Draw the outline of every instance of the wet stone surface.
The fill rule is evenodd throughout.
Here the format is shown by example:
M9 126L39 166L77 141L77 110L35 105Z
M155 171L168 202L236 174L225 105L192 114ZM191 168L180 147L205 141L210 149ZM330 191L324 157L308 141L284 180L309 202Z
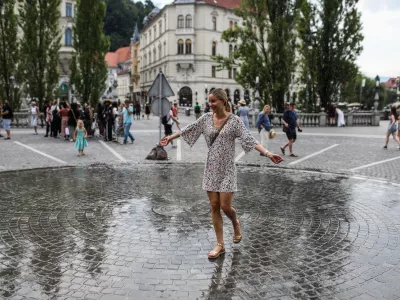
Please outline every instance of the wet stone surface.
M268 299L400 299L400 197L396 186L332 175L263 168L239 168L239 191L235 196L234 203L242 220L244 237L240 245L232 245L232 226L224 216L226 254L215 261L208 261L207 254L216 244L206 195L201 189L203 167L199 165L130 165L116 168L100 167L0 173L0 298L7 299Z

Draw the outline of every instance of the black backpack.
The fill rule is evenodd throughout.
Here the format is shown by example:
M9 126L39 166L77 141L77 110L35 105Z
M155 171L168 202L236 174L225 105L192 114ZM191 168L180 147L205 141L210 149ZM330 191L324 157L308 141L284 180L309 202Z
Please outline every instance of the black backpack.
M194 112L197 114L201 113L201 110L200 105L199 107L198 105L194 107Z

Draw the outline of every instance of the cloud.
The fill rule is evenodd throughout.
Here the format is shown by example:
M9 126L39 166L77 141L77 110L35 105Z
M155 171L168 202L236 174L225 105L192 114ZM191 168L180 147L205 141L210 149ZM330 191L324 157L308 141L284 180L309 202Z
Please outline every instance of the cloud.
M383 0L379 1L373 0L364 0L359 2L359 7L362 14L363 32L365 38L363 43L364 49L357 62L363 72L367 75L373 77L377 74L381 76L396 76L400 74L399 66L400 58L398 54L398 49L400 49L400 40L397 38L398 34L398 24L400 24L400 1L396 0Z

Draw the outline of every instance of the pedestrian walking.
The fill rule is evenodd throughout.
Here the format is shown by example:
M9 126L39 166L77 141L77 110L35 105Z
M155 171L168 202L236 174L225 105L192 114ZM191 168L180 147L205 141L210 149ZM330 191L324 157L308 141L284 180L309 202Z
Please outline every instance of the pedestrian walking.
M211 110L209 103L207 102L205 106L204 112L205 114L210 112Z
M340 127L345 127L345 123L344 114L342 110L340 110L337 106L336 111L336 113L338 116L337 126Z
M174 116L172 108L171 108L167 116L164 116L161 121L164 126L164 130L165 136L171 136L173 133L172 128L174 123L176 123L178 128L179 129L180 129L179 124L180 124L177 118L175 117ZM172 139L171 142L172 148L176 148L175 144L174 146Z
M34 129L34 135L38 135L37 128L38 119L40 115L40 112L37 106L35 101L32 101L31 104L30 113L31 111L31 125Z
M75 149L78 150L78 156L85 155L84 152L84 150L87 146L88 148L87 137L87 132L85 128L84 129L84 124L82 120L78 120L77 122L77 126L74 132Z
M62 105L62 109L59 112L59 114L61 118L61 135L65 138L63 139L68 140L70 136L70 134L68 126L68 120L69 110L70 110L68 105L65 101Z
M52 117L51 102L49 101L48 100L45 104L45 113L46 129L46 133L44 137L48 137L50 131L50 136L52 136L51 127L52 120L53 116Z
M127 144L127 141L128 137L130 138L132 143L133 143L135 139L133 135L130 132L131 127L133 123L133 118L134 112L133 105L128 103L130 102L126 100L121 113L123 119L124 137L123 144Z
M236 210L232 206L233 193L237 191L237 180L236 169L234 161L235 149L235 141L238 137L246 153L255 149L276 163L280 163L282 159L279 155L273 154L259 144L245 127L243 122L238 116L231 114L231 109L228 103L228 98L225 91L219 88L212 91L209 95L209 101L212 112L205 114L200 118L180 131L172 135L163 138L160 145L165 146L180 136L192 147L203 133L209 150L205 168L203 183L202 187L207 192L211 207L212 219L217 241L217 245L208 255L209 259L214 259L225 253L223 233L223 222L220 210L222 209L226 216L231 220L234 230L233 243L239 243L242 238L241 222L238 219Z
M0 138L4 136L1 134L1 130L3 127L3 123L2 112L2 108L3 104L1 98L0 101Z
M336 109L334 105L333 104L329 104L328 111L329 118L329 122L330 126L334 126L335 125Z
M71 136L68 137L70 142L73 142L72 134L75 130L77 126L77 122L80 118L80 114L79 107L77 103L72 103L68 112L68 123L67 121L68 127L68 131Z
M400 149L400 141L398 135L398 114L395 106L392 106L391 109L391 114L390 121L388 129L386 133L386 139L384 149L387 149L388 144L390 135L392 135L394 140L396 141L399 146L399 151Z
M137 101L134 107L132 108L134 108L134 112L136 116L136 119L139 120L140 120L141 108L141 106L139 102Z
M107 101L106 104L104 111L104 114L103 114L106 121L106 131L105 140L108 141L113 141L113 129L114 123L113 112L113 108L111 102L112 101Z
M173 113L173 117L177 119L179 119L178 114L179 114L178 109L178 103L175 102L172 107L171 109Z
M197 101L194 107L194 111L196 120L200 118L201 114L201 108L198 102Z
M147 120L151 119L150 118L150 110L151 112L150 107L150 103L148 102L146 102L145 109L145 113L147 117Z
M261 143L261 144L264 148L268 149L268 145L269 135L271 129L271 125L270 120L268 115L270 111L270 107L269 105L265 105L263 111L259 113L256 123L256 126L260 135ZM264 153L260 153L261 156Z
M55 138L59 138L58 136L61 132L62 134L61 126L62 128L62 120L60 116L60 114L57 109L54 109L52 112L52 121L51 126L52 136Z
M13 118L13 111L9 104L9 100L5 100L4 104L2 107L1 113L3 120L3 127L6 132L7 136L7 137L3 138L6 140L10 140L11 138L11 122Z
M247 130L250 130L249 123L249 109L245 100L243 99L242 98L239 102L240 106L237 113L240 118L243 122Z
M296 157L298 156L293 153L293 145L296 141L297 139L297 135L296 130L298 127L300 131L301 129L297 123L297 119L296 115L294 111L295 105L294 103L290 103L289 107L286 103L285 107L286 109L283 115L282 121L284 125L283 130L286 134L288 141L288 143L281 147L282 154L285 155L285 148L289 146L290 156L292 157Z
M101 138L105 136L105 121L103 113L104 107L101 103L98 103L96 113L96 120L99 131L99 138Z

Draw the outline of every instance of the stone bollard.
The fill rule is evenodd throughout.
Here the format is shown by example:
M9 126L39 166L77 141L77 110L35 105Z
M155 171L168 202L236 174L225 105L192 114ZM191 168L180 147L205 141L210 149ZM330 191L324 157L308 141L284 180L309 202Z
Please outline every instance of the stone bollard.
M380 112L378 111L374 111L373 113L372 126L380 126Z
M326 127L327 118L327 114L325 112L324 108L321 108L321 111L319 115L320 115L319 122L319 126L322 127Z
M347 121L346 126L350 126L349 127L353 126L353 111L349 111L347 117Z

